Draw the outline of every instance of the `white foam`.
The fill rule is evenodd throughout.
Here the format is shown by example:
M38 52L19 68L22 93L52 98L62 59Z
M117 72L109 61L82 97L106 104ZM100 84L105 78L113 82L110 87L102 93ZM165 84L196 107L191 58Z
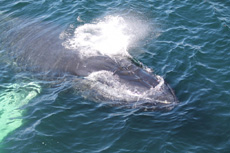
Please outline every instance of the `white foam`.
M119 16L107 16L101 20L96 21L98 22L85 24L76 28L73 37L70 38L66 40L63 44L64 47L68 49L73 49L79 52L82 57L85 57L101 55L114 56L114 55L125 56L129 56L128 49L130 45L133 41L137 41L139 36L143 37L144 30L142 29L146 29L146 26L138 24L139 28L137 29L136 23L134 23L130 21L126 21L123 17ZM142 31L142 34L140 34L140 31Z
M144 91L132 88L131 90L130 86L125 85L127 84L122 84L120 80L119 76L113 74L115 73L112 72L103 70L101 71L93 72L83 80L82 84L87 87L85 92L83 87L82 89L81 87L80 91L85 98L91 98L95 95L92 96L91 94L96 94L97 97L98 96L103 96L105 100L106 99L114 100L119 101L133 102L134 101L149 101L153 99L152 95L155 95L155 97L158 97L161 93L160 89L164 86L164 79L159 76L157 76L159 83L155 88L151 88L148 90ZM90 90L92 92L89 92L89 88Z
M86 82L89 86L90 84L90 88L97 92L98 95L102 95L107 99L115 100L122 101L120 100L127 101L135 101L141 97L140 93L139 93L136 91L131 91L128 87L121 83L118 76L109 71L104 71L104 70L102 71L95 72L91 73L87 78L86 76L85 84Z

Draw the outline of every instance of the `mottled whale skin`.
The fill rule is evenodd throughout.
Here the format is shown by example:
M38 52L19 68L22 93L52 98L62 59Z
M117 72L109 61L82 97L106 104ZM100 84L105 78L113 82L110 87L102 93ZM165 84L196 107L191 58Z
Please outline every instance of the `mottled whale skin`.
M112 104L132 108L138 108L146 110L152 110L163 109L170 110L176 105L178 101L171 87L160 77L147 70L142 66L136 62L130 57L113 56L101 55L82 58L79 54L77 50L73 50L67 49L62 45L63 41L59 38L60 32L64 30L57 26L52 26L52 28L47 28L51 25L41 24L42 25L34 24L26 26L24 22L20 22L21 26L14 27L8 31L5 35L4 45L8 44L7 48L11 49L11 54L19 65L32 70L41 71L60 74L68 73L82 78L86 78L95 72L104 72L111 74L109 78L116 78L120 84L133 93L139 94L134 98L125 94L126 98L123 99L120 95L116 97L116 93L112 96L99 91L100 88L94 89L98 92L95 96L95 91L92 92L91 97L89 95L87 98L95 97L96 101L111 101ZM97 77L103 87L103 82L107 87L111 85L99 75ZM86 83L83 80L81 85L76 88L80 89ZM91 88L87 89L91 91Z

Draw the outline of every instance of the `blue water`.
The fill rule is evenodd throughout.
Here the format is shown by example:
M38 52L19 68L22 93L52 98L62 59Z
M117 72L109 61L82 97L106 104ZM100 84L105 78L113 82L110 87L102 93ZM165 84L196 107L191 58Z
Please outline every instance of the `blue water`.
M18 96L14 93L29 95L33 91L34 96L27 97L28 101L18 109L22 110L19 116L10 120L18 119L21 123L17 127L6 135L0 143L0 153L55 152L181 152L230 152L230 45L230 4L229 0L177 1L153 0L143 1L133 0L105 1L101 0L91 1L83 0L79 1L67 0L52 1L44 0L39 1L25 0L0 0L0 80L0 106L4 106L3 102L8 101L10 106L19 105L26 96ZM29 30L16 38L18 42L35 30L35 34L31 34L31 37L39 37L44 32L49 38L58 33L65 31L73 35L75 29L83 25L96 22L108 15L130 18L135 23L134 18L151 29L148 34L129 49L130 54L166 80L174 90L180 102L172 111L158 111L148 112L109 106L105 104L84 98L72 85L73 79L68 74L61 77L48 76L42 71L31 71L24 66L28 63L19 63L15 54L11 54L17 50L17 45L14 44L12 31L19 32L22 28ZM0 109L0 120L6 110ZM38 44L31 44L32 48L40 47ZM34 25L33 30L29 29L30 25ZM139 31L146 27L139 26ZM9 93L11 96L6 97Z

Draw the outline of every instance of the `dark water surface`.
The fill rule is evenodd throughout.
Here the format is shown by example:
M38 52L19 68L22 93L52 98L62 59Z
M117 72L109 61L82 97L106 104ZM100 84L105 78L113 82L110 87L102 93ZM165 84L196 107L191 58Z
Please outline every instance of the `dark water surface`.
M0 153L57 152L163 152L230 152L230 25L230 2L226 0L177 1L153 0L144 1L132 0L106 1L100 0L94 1L80 0L82 1L64 0L53 1L43 0L39 1L25 0L0 0L0 110ZM164 111L146 112L133 109L127 109L116 107L111 107L102 103L97 103L84 97L72 86L74 78L67 74L61 77L47 76L45 72L37 71L31 71L24 67L27 63L22 63L15 53L24 45L16 42L23 42L23 37L31 37L31 39L46 35L44 40L53 40L47 43L62 43L50 38L63 32L63 31L72 36L76 27L95 22L107 16L119 16L130 19L134 27L138 27L137 33L149 26L151 30L129 49L129 53L165 79L175 91L180 103L171 111ZM40 48L39 43L28 43L30 48ZM22 33L14 35L14 31Z

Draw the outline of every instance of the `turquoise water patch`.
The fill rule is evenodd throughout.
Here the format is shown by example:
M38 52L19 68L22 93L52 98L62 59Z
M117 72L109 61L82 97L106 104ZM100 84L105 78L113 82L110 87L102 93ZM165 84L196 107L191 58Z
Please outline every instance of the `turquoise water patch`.
M29 102L40 93L41 89L41 87L37 84L33 82L29 82L31 83L12 84L6 85L1 85L0 88L0 138L0 142L11 132L13 131L22 125L24 108L22 107L25 105Z

